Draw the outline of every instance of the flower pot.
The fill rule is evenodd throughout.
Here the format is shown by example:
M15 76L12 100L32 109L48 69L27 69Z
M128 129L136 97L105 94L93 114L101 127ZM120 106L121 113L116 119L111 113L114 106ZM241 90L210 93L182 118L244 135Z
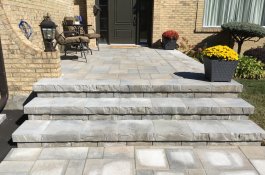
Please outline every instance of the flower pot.
M212 82L230 82L232 78L235 73L237 67L238 61L230 61L215 59L209 59L208 57L204 57L204 61L205 75L206 79L207 79Z
M176 39L173 39L162 37L162 45L165 50L172 50L176 49Z

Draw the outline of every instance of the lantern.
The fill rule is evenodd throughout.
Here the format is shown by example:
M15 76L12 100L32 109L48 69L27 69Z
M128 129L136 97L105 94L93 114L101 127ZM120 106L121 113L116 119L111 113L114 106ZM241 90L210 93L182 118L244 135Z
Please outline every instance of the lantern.
M55 34L57 25L51 20L49 16L45 16L43 21L41 22L40 26L43 38L43 40L45 48L45 52L51 52L56 51L54 45L53 46L53 41L55 38Z

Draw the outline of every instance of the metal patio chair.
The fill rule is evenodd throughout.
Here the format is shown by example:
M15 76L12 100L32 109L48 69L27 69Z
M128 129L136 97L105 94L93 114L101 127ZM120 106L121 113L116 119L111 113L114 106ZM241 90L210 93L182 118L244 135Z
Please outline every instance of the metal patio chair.
M69 33L65 36L76 36L80 35L83 36L87 36L91 41L91 39L95 39L96 40L96 44L99 52L100 49L99 48L99 40L101 36L100 34L96 33L95 29L91 26L93 25L87 25L79 24L81 25L74 24L75 18L73 17L65 17L63 22L63 26L64 32L68 32ZM85 32L84 27L87 27L88 31L88 33ZM78 30L75 29L78 27Z
M67 51L71 49L75 49L76 52L80 51L82 57L84 56L87 63L86 51L88 52L90 51L92 56L92 51L89 47L89 42L90 42L89 38L85 36L81 36L65 37L64 34L66 32L61 33L60 35L57 29L55 35L56 45L58 44L65 47L64 48L65 56L67 56Z

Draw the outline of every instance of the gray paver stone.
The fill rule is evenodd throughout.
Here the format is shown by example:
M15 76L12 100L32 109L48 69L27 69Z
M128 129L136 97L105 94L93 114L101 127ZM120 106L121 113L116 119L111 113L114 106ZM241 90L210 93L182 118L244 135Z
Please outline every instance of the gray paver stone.
M247 158L252 159L265 159L265 147L257 146L240 146L241 151L245 154Z
M169 163L170 169L184 170L187 169L202 169L202 165L201 165L200 161L197 156L193 151L193 149L185 149L179 148L181 149L166 149L166 153Z
M66 167L67 167L68 161L64 160L37 160L34 165L32 169L31 170L31 175L63 175Z
M86 159L88 151L88 148L83 147L65 148L61 147L59 148L44 148L41 153L39 159L42 160L73 160Z
M140 149L140 148L135 150L136 158L136 169L141 169L156 170L160 170L169 169L167 160L166 155L164 149Z
M37 159L39 156L42 150L41 148L23 148L17 149L13 148L8 154L5 158L4 160L7 161L32 161L37 160Z
M3 161L2 163L1 161L0 168L0 173L15 173L24 172L28 173L32 167L34 163L34 161Z
M89 150L87 158L90 159L102 159L104 154L104 147L90 147Z
M121 147L106 147L104 151L104 159L133 159L134 157L134 147L132 146L128 146L124 147L125 146Z
M209 149L197 149L195 150L197 153L205 169L215 169L225 171L223 170L228 170L247 169L253 169L253 167L244 155L244 154L237 149L232 148L230 149L226 147L220 148L209 147Z
M68 165L66 171L65 175L82 175L83 173L84 168L85 164L85 160L70 160Z
M265 174L265 165L264 167L265 163L265 159L261 160L251 160L251 162L260 174L263 175Z
M94 174L101 175L134 175L134 168L135 166L133 161L131 160L122 159L118 160L117 159L113 160L109 159L88 159L86 162L86 163L83 175L88 175Z

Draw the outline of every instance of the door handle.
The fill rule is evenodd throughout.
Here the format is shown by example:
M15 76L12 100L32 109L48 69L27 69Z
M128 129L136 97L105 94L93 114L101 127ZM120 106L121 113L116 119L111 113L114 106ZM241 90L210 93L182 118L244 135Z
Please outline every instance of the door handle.
M133 25L136 26L137 24L137 19L135 14L133 17Z

